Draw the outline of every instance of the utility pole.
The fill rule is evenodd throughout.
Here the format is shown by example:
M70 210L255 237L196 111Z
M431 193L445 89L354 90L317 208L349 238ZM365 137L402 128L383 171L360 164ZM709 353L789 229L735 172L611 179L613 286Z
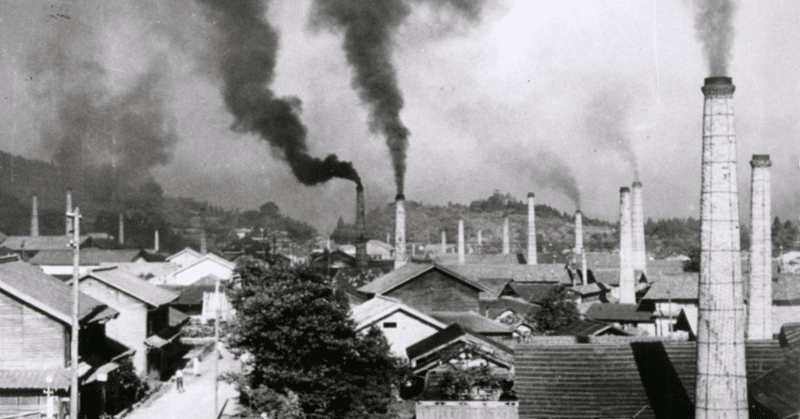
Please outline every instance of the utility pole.
M73 273L72 286L73 298L72 317L71 340L71 348L70 352L72 369L71 374L70 399L70 419L78 419L79 387L78 365L79 361L78 351L79 343L78 339L79 331L79 280L80 258L80 211L78 207L75 207L74 211L66 214L66 217L73 219L73 238L71 244L73 248Z
M218 389L219 367L219 358L220 354L219 347L219 333L220 311L220 303L221 301L219 292L220 284L220 280L218 276L215 285L215 296L216 300L215 319L214 342L215 346L214 351L214 419L216 419L219 414L218 407Z

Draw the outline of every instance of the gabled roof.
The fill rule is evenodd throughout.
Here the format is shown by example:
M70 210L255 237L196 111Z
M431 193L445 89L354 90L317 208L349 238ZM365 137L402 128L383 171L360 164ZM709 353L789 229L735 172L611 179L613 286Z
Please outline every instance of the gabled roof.
M368 268L362 271L361 269L355 268L342 268L334 275L333 282L335 286L349 293L354 293L359 288L371 282L375 279L390 272L392 269L374 268Z
M628 335L630 334L612 325L607 323L589 319L585 319L581 320L578 320L555 331L550 335L555 336L595 336L602 335L607 333L617 335Z
M591 283L593 278L595 282L599 282L613 286L618 286L620 281L620 270L618 269L587 269L588 277ZM634 278L636 283L640 283L648 279L637 269L634 273Z
M565 266L554 264L526 265L459 265L446 265L447 268L469 279L479 282L484 278L489 278L496 279L505 278L519 282L552 282L571 283L568 272Z
M602 283L590 283L586 285L578 285L570 287L569 286L569 290L581 296L589 296L597 294L601 294L608 291Z
M202 257L202 254L189 247L185 247L185 248L178 252L174 254L167 257L166 258L167 261L170 261L175 258L180 256L187 255L194 256L192 257L198 258Z
M683 300L698 301L698 288L699 274L695 272L691 273L686 273L667 275L652 275L650 280L652 284L650 288L644 296L643 300L661 301L676 300Z
M585 315L587 318L596 320L614 322L652 322L652 313L647 311L638 311L638 304L613 304L597 303L590 306Z
M208 253L195 261L187 265L182 267L174 272L175 275L185 271L191 268L207 261L210 261L232 270L236 267L236 264L223 258L211 253Z
M488 318L494 319L501 314L509 310L521 316L525 316L532 312L540 310L540 306L529 302L517 297L504 296L491 300L483 300L479 301L481 313L487 313Z
M24 250L29 251L54 250L71 249L71 242L72 238L65 235L59 236L9 236L6 240L2 242L2 246L15 252ZM80 240L82 245L87 239L87 236L81 236Z
M494 355L494 359L505 366L510 367L513 363L513 358L514 350L509 347L456 324L454 324L406 348L406 353L411 361L418 361L424 357L429 359L432 354L448 347L457 342L462 342L474 345L480 349L482 353ZM418 363L415 368L423 368L426 366ZM433 363L438 365L438 361Z
M401 312L433 327L439 330L444 329L447 325L432 317L404 304L398 300L380 295L378 295L373 298L353 308L351 311L350 317L355 321L357 331L366 328L395 313Z
M72 308L72 290L70 286L44 273L38 268L17 260L13 260L0 263L0 291L3 291L67 324L71 324ZM81 323L90 323L116 317L120 313L83 293L79 293L79 318Z
M137 259L146 255L146 252L140 249L123 249L109 250L92 248L80 249L80 263L82 266L91 265L99 265L102 263L116 263L133 262ZM73 263L73 249L62 249L58 250L41 250L27 261L33 265L58 266L71 266Z
M464 255L465 257L465 264L470 265L519 265L520 263L516 254L505 254L499 253L495 254L481 253L469 253ZM458 253L453 253L441 254L433 255L432 262L441 265L458 265Z
M146 281L119 269L114 267L110 268L99 268L91 271L81 279L92 278L104 283L109 286L125 293L153 307L157 307L171 302L179 298L179 294L153 285Z
M787 351L796 351L800 354L800 323L794 322L796 323L787 323L782 325L778 337L779 342L782 348Z
M446 325L450 325L457 324L463 328L484 335L511 334L512 330L508 325L495 321L471 311L465 312L430 312L430 316L436 319Z
M489 291L481 294L480 298L483 299L492 300L498 298L505 287L511 280L507 278L482 278L477 281Z
M800 417L800 360L798 354L794 354L779 366L760 377L749 385L749 395L761 406L777 418L795 418Z
M561 284L555 283L518 282L510 281L499 295L504 296L515 296L521 298L526 301L536 304L541 304L542 302L553 289L559 287Z
M166 281L166 278L172 274L177 268L177 266L168 262L150 262L146 263L128 262L121 263L101 263L100 268L115 266L118 270L123 271L136 277L145 280L149 280L154 279L162 281Z
M398 269L392 271L387 274L375 279L374 281L358 289L361 292L369 294L383 294L391 291L405 284L430 271L437 270L454 279L480 291L487 291L483 286L458 274L444 267L437 265L418 264L410 263Z
M207 292L212 293L215 291L217 278L214 274L210 274L189 285L184 286L176 285L163 285L158 287L174 292L179 293L180 297L176 300L172 301L171 304L176 305L198 305L202 304L203 298L203 294Z

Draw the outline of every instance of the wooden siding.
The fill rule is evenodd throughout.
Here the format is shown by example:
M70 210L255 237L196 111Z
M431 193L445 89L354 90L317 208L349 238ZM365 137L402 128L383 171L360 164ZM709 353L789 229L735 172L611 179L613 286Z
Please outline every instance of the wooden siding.
M0 369L49 368L65 368L65 326L56 320L10 296L0 291L0 355Z
M444 311L479 311L478 297L479 291L437 270L431 270L421 275L413 280L386 294L387 296L398 299L404 303L423 312Z

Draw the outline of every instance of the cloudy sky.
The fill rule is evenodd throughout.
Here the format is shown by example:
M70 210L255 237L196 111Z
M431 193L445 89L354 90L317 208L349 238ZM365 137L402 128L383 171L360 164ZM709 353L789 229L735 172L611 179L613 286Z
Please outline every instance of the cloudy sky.
M571 213L576 207L569 185L570 173L579 190L582 209L588 216L614 220L618 215L618 189L633 182L636 169L644 185L646 217L698 217L703 79L710 71L695 29L696 1L652 0L585 1L487 0L478 19L468 19L422 1L410 1L410 15L392 33L392 56L404 102L400 117L410 132L405 197L428 203L467 202L488 196L496 189L521 197L534 190L538 201ZM260 137L230 129L234 120L223 101L219 79L209 68L208 40L218 28L203 6L189 0L71 1L0 1L0 150L50 161L55 153L46 131L56 114L50 85L67 86L101 86L103 94L120 98L157 64L166 125L178 137L164 146L172 161L152 163L152 172L169 195L193 197L231 208L252 209L267 201L275 201L285 213L309 222L324 232L332 230L339 215L353 218L354 183L339 178L310 188L297 182L285 162ZM798 218L800 160L800 38L796 24L800 19L800 2L783 0L739 1L733 19L735 33L729 70L735 85L741 217L747 219L751 154L772 154L773 211L783 218ZM278 96L294 96L302 101L302 121L307 127L309 153L320 158L332 153L354 165L364 181L369 206L389 203L395 195L394 175L384 137L369 130L369 113L351 84L353 73L342 47L342 32L312 23L312 0L271 0L265 18L280 34L273 90Z

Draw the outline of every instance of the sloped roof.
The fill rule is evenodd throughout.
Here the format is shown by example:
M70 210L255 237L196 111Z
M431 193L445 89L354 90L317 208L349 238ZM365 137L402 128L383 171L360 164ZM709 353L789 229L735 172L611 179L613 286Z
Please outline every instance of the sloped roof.
M698 297L698 289L699 273L693 273L687 272L687 273L664 275L651 275L651 281L652 285L643 298L645 300L662 301L673 300L688 300L697 301Z
M344 268L338 270L334 276L333 281L335 286L347 292L352 293L357 291L357 289L371 282L375 279L390 272L392 269L376 268L368 268L362 271L361 269L355 268Z
M552 336L594 336L602 334L610 329L614 329L614 333L620 335L628 335L628 333L607 323L589 319L581 319L583 320L578 320L551 333Z
M52 382L48 385L55 390L67 390L70 386L71 370L64 368L54 368L52 369L30 369L8 370L0 370L0 389L15 390L19 390L42 389L48 387L46 380L47 377L52 377Z
M514 354L514 350L507 346L493 340L485 337L458 324L454 324L406 348L406 352L410 360L443 347L446 346L464 336L470 336L474 342L479 342L488 348L494 348L502 352L507 356ZM508 361L513 361L509 358Z
M796 322L794 323L787 323L782 325L778 337L781 347L788 351L798 351L800 354L800 322Z
M608 290L600 283L590 283L586 285L578 285L569 287L570 290L582 296L586 296L596 294L600 294L605 292Z
M487 291L483 286L452 271L444 267L437 265L419 264L409 263L398 269L392 271L374 280L370 283L358 289L361 292L371 294L382 294L391 291L429 271L434 270L438 270L453 278L474 288L480 291Z
M619 269L620 265L620 256L618 252L586 252L587 269L591 270L598 269Z
M179 298L171 302L174 305L197 305L202 304L203 296L204 292L215 292L217 278L214 274L209 274L189 285L184 286L176 285L161 285L160 288L174 292L179 293Z
M28 251L51 250L71 249L71 242L72 238L64 235L58 236L9 236L6 240L2 242L2 246L13 251L19 251L24 250ZM81 236L80 239L81 244L87 240L87 236Z
M100 268L115 266L118 270L123 271L144 280L158 279L163 281L177 269L177 266L168 262L155 262L141 263L133 262L111 263L107 263L100 263Z
M518 415L522 418L542 417L553 418L656 418L655 410L662 417L689 417L693 412L696 378L696 342L662 341L632 337L597 338L589 343L578 343L542 344L541 340L558 339L533 337L529 342L517 346L515 356L515 384L520 402ZM747 341L746 346L747 374L750 382L781 363L782 357L776 341Z
M236 267L236 264L212 253L209 253L189 264L180 268L174 272L174 276L193 267L207 261L211 261L223 266L232 270Z
M529 265L459 265L446 265L446 267L461 275L474 281L479 281L483 278L487 278L496 279L505 278L519 282L552 282L571 283L567 269L563 265L551 264Z
M91 248L80 249L80 263L82 266L91 265L99 265L102 263L109 263L132 262L139 257L145 254L144 250L130 249L121 249L111 250ZM71 266L73 263L73 249L62 249L58 250L41 250L27 261L33 265L58 266Z
M652 321L652 313L647 311L638 311L638 304L614 304L596 303L589 307L585 315L587 318L602 321L619 322L623 321L634 322L647 322Z
M474 312L466 311L468 312L430 312L430 316L436 319L446 325L458 324L463 328L470 330L483 335L490 334L508 334L513 332L509 326L480 315Z
M368 327L384 318L397 312L402 312L409 316L413 317L439 330L444 329L447 325L432 317L402 303L399 300L379 295L353 308L351 312L350 316L354 321L358 330Z
M71 323L72 309L72 290L70 286L42 272L39 268L23 262L17 260L0 263L0 289L68 324ZM120 313L83 293L79 293L79 318L82 323L89 323L115 317Z
M800 275L796 274L782 274L777 275L777 282L773 281L772 286L773 295L772 296L774 303L785 305L800 305Z
M104 268L94 269L82 278L81 280L91 277L154 307L157 307L175 300L179 297L179 293L173 292L153 285L146 281L124 271L115 268Z
M684 273L682 260L670 260L661 259L657 260L648 260L646 263L648 280L652 282L650 278L653 275L663 275L680 274Z
M600 282L607 285L618 286L620 281L620 270L618 269L587 269L588 276L590 283L593 278L595 282ZM634 278L636 283L642 282L646 278L640 270L634 270Z
M481 294L481 299L489 299L489 300L498 298L501 292L505 287L511 280L507 278L482 278L477 281L489 291Z
M465 264L470 265L519 265L520 263L516 254L505 254L499 253L495 254L481 253L468 253L464 255L465 257ZM458 264L458 253L440 254L435 255L432 259L433 263L444 265L454 265Z
M189 247L185 247L185 248L177 252L176 253L166 257L166 261L170 261L175 258L186 254L199 258L202 256L199 252Z
M557 283L547 283L521 282L510 281L501 293L504 296L516 296L521 298L526 301L536 304L540 304L554 288L561 286Z
M795 418L800 417L800 360L796 354L779 366L763 375L749 385L749 394L761 406L778 418Z
M494 319L504 312L510 310L519 315L525 316L532 312L540 310L540 306L529 302L517 297L504 296L491 300L483 300L479 301L481 313L488 313L487 317Z

